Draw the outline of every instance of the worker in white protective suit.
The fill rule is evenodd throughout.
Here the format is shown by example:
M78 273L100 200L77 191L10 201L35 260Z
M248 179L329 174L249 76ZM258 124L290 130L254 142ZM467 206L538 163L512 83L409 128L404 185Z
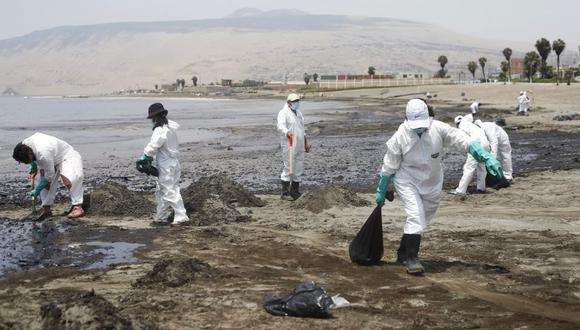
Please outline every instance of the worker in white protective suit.
M518 111L517 115L519 116L528 115L528 112L530 104L530 100L527 94L527 92L521 90L517 99L518 105Z
M42 211L36 221L41 221L52 216L52 212L51 208L54 202L58 187L57 182L59 178L69 191L72 205L71 209L68 214L68 218L75 219L83 216L85 213L82 207L83 201L83 168L81 155L70 145L64 141L52 136L41 133L35 133L18 144L14 149L13 158L18 161L29 165L29 171L31 176L35 177L39 174L39 179L35 180L37 184L31 194L35 200L39 195L42 203Z
M299 186L303 172L304 152L310 152L311 146L308 144L305 132L304 118L300 109L300 97L295 93L288 95L287 100L283 108L279 111L277 119L277 128L280 134L280 141L282 152L283 166L283 170L280 177L282 189L281 198L285 200L295 200L301 196L300 190Z
M458 186L455 190L450 191L451 194L467 194L467 189L473 178L475 173L477 177L477 192L484 193L486 189L486 177L487 173L485 165L478 162L473 156L468 153L463 168L463 173ZM489 152L490 150L490 144L485 134L481 128L473 124L473 118L470 114L466 116L457 116L454 121L457 127L463 131L475 141L478 141L485 150Z
M477 116L479 109L479 102L474 102L469 106L471 116L473 117Z
M181 169L178 157L179 154L177 132L179 126L177 123L166 118L168 112L161 103L154 103L149 107L147 119L151 119L153 128L153 133L150 141L145 148L140 161L146 160L153 161L154 158L158 173L158 177L155 195L157 206L155 218L153 224L167 224L172 210L174 214L172 225L182 225L189 224L190 220L187 216L182 197L180 193L180 181Z
M511 152L512 154L512 149L508 135L505 130L494 122L483 122L480 120L476 120L475 123L477 126L482 128L490 144L490 153L500 161L503 171L504 177L511 183L513 179L512 159Z
M427 104L419 99L413 99L408 102L406 109L406 120L386 143L387 149L380 175L380 179L376 193L376 201L379 206L384 206L389 181L393 180L395 189L399 196L407 216L403 234L397 254L397 262L407 265L407 272L411 274L422 274L424 270L418 257L420 246L421 236L433 218L440 202L440 195L443 183L443 171L441 160L444 148L451 147L463 152L468 152L479 161L484 162L493 176L502 176L502 171L498 161L485 150L478 141L473 139L461 130L439 121L430 118Z

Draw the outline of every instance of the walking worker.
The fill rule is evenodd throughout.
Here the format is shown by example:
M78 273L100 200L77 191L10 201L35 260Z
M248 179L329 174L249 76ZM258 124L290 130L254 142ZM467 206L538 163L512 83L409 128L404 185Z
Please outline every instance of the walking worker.
M517 115L520 116L527 115L529 108L530 100L528 96L526 91L520 91L519 95L517 99L518 105L518 111Z
M82 207L83 201L83 168L81 155L70 145L64 141L52 136L37 132L16 145L14 149L13 158L20 163L29 164L29 173L33 176L39 174L40 178L37 185L33 189L30 195L34 198L40 197L42 204L42 212L35 221L41 221L52 216L52 209L58 188L57 183L59 178L69 191L72 207L68 214L68 218L73 219L82 217L85 213Z
M508 135L502 127L493 122L483 122L480 120L476 120L475 124L482 128L490 144L490 153L500 161L503 171L504 176L510 184L513 180L512 157L511 155L512 149Z
M161 103L154 103L149 107L147 119L150 119L153 127L153 133L150 141L145 148L143 154L139 160L155 161L158 171L158 177L155 195L157 206L156 214L153 224L167 224L172 210L174 213L172 225L180 225L189 224L190 220L187 216L182 197L180 193L180 183L181 168L178 158L179 154L177 132L179 125L175 122L167 119L168 112Z
M304 123L304 118L300 109L300 97L293 93L288 95L287 100L283 108L279 111L277 119L277 128L280 134L280 142L282 151L283 165L283 170L280 177L282 189L281 198L285 200L295 200L301 196L300 190L299 186L303 172L304 152L310 152L311 147L308 143L306 137Z
M473 178L475 173L477 177L477 192L484 193L486 189L486 177L487 173L485 165L478 162L469 152L463 167L463 174L458 185L458 187L450 192L452 194L467 194L467 189ZM490 144L485 134L481 128L473 124L473 117L469 115L465 116L457 116L454 121L457 127L463 131L475 141L478 141L485 150L489 152L490 150Z
M429 111L426 103L419 99L413 99L408 102L406 109L406 118L395 133L386 143L387 148L380 174L380 179L376 192L376 204L384 206L388 183L392 180L407 216L399 248L397 252L397 262L405 264L409 274L421 274L425 271L418 257L422 234L432 220L439 206L441 192L443 184L443 170L441 164L442 155L444 148L454 148L464 152L469 152L477 161L485 163L491 175L502 177L502 171L499 162L484 149L478 141L473 139L461 130L452 127L429 116Z

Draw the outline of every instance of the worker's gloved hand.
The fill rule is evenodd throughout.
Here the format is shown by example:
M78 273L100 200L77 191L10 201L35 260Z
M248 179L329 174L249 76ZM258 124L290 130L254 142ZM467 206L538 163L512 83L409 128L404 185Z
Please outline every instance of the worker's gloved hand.
M143 161L145 160L149 161L153 161L153 157L149 156L145 154L143 154L139 159L139 161Z
M31 192L31 196L33 197L37 197L43 189L49 185L49 183L48 179L44 178L43 178L36 188Z
M503 171L500 162L487 151L485 150L479 142L472 142L469 146L469 153L479 162L484 162L487 170L489 174L495 177L499 178L503 178Z
M375 196L377 204L381 206L381 207L385 204L385 200L388 186L390 180L390 176L388 176L381 174L379 183L377 187L376 194Z
M32 174L36 174L38 171L38 167L36 163L37 162L33 162L29 164L29 174L34 175Z

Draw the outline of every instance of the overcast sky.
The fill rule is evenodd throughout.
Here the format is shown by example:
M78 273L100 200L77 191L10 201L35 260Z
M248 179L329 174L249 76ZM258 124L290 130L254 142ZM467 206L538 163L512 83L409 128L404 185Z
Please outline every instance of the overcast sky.
M458 0L298 0L211 0L207 1L187 0L2 0L0 6L0 20L2 24L0 31L0 39L10 38L38 30L65 25L76 25L128 21L150 21L198 19L223 17L239 8L252 7L264 10L287 8L295 8L314 14L334 14L364 16L388 17L436 23L460 33L481 37L511 41L530 42L532 48L535 40L543 36L551 40L562 38L573 48L580 44L580 1L572 0L494 0L480 1Z

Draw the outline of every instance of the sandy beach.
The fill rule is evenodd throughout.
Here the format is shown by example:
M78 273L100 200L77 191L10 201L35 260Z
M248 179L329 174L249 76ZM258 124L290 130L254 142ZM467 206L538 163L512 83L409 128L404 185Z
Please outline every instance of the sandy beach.
M132 155L108 157L85 164L88 191L98 193L106 181L129 187L119 195L136 201L126 213L108 214L96 194L85 218L72 222L60 216L36 225L24 220L30 212L25 176L14 167L0 174L4 181L0 206L0 233L11 238L1 247L7 253L1 261L15 267L0 278L0 329L56 329L62 320L75 320L81 325L131 327L139 329L224 328L294 329L303 328L484 328L577 329L580 325L580 177L580 120L555 121L554 116L580 113L580 84L558 86L539 84L476 84L354 90L307 95L302 106L306 115L316 117L306 127L314 149L306 158L305 186L308 193L296 202L281 201L276 190L281 164L275 128L270 122L213 128L217 138L181 144L184 186L223 173L240 185L232 198L228 184L192 186L185 194L196 207L198 193L207 195L199 215L202 226L154 228L150 226L153 181L134 172ZM461 197L442 192L442 203L431 227L425 234L421 254L427 272L423 277L408 276L394 261L405 217L397 196L382 209L385 252L381 265L366 268L350 262L347 247L374 208L374 189L386 141L401 122L405 102L428 92L434 95L436 118L450 124L456 115L465 113L471 101L480 101L482 121L503 118L514 149L515 184L506 189ZM333 311L333 319L307 319L271 316L261 307L266 294L285 295L302 282L315 281L332 295L339 294L351 303L349 307ZM465 155L450 152L444 157L446 189L457 185ZM516 96L520 90L530 90L533 100L530 116L515 116ZM336 110L323 106L329 101L349 104ZM56 214L68 210L65 198L61 197ZM84 324L79 310L94 320ZM318 106L312 114L307 113L309 102Z

